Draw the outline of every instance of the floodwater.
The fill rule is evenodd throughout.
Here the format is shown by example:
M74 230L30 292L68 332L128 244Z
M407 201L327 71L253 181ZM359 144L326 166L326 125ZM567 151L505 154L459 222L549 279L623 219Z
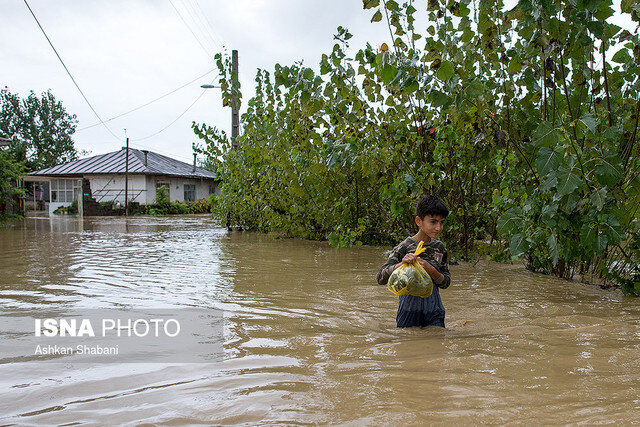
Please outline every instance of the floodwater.
M452 286L441 293L447 312L447 328L395 328L397 297L375 283L375 274L389 248L367 247L335 250L323 242L277 240L269 236L238 232L230 233L205 216L166 218L28 218L0 228L0 302L3 309L20 309L36 316L43 310L65 311L78 307L184 306L223 310L225 328L219 337L225 355L212 363L65 363L16 360L0 364L0 424L197 424L316 423L329 424L508 423L555 424L578 423L638 423L640 418L640 300L618 293L528 273L521 266L486 263L451 266Z

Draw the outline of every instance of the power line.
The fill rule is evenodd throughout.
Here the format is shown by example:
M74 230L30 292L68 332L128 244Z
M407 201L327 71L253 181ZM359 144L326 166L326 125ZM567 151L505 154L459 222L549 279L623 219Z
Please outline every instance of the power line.
M193 107L204 94L205 93L207 89L204 89L197 98L193 101L189 107L185 110L175 119L167 125L158 131L150 135L140 138L133 139L130 141L140 141L148 139L159 134L171 126L176 122Z
M192 18L201 29L206 38L211 41L211 43L214 49L221 49L222 47L215 39L211 30L205 22L203 18L203 13L201 7L199 12L196 7L193 1L189 0L183 0L183 3Z
M40 29L54 52L60 62L76 87L87 104L100 122L117 140L121 141L121 139L117 137L105 123L101 118L78 85L75 79L72 75L49 38L33 11L26 0L23 0Z
M201 47L205 53L210 59L212 58L211 53L209 50L207 50L200 40L189 25L185 20L182 15L179 11L174 4L172 0L169 0L169 1L173 8L180 18L184 24L189 30L198 43Z
M210 28L213 32L221 47L224 47L225 44L223 39L216 30L214 25L211 22L208 17L204 12L201 7L198 0L195 0L195 2L202 15L204 17Z
M136 111L145 107L174 93L195 82L205 76L216 70L212 69L207 72L201 75L187 83L169 92L146 103L137 107L115 116L108 119L104 121L105 123L119 118ZM78 131L82 131L99 125L103 123L96 123L77 130Z

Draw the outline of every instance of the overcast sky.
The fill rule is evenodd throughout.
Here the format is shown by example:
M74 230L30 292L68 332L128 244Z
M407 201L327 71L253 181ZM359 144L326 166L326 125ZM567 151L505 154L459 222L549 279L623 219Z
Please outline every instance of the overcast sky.
M244 106L253 93L255 73L258 67L272 71L276 62L287 66L299 60L317 70L321 54L330 51L334 43L333 35L339 25L347 27L355 36L350 40L352 48L358 49L368 41L375 45L390 41L388 30L384 23L370 24L371 11L362 10L362 0L27 0L33 11L77 82L99 115L105 120L142 105L179 87L208 72L212 72L173 94L124 117L106 122L114 135L101 125L81 130L99 122L66 73L22 0L0 0L0 85L24 97L32 90L38 94L49 89L78 120L78 129L74 137L77 150L88 150L92 156L120 149L124 145L125 129L133 147L152 150L188 162L192 162L192 142L198 142L190 127L193 120L230 131L230 108L222 108L219 89L202 90L199 86L217 80L213 55L225 48L239 50L239 67ZM619 17L610 20L635 30L629 19ZM614 1L615 7L619 12L619 1ZM182 117L166 128L183 113Z
M317 70L320 54L330 51L334 43L332 36L339 25L347 27L354 35L352 46L357 49L367 41L379 43L388 39L386 26L370 23L371 11L364 11L360 0L57 0L27 0L51 41L97 113L105 120L146 103L183 85L215 68L213 55L224 48L239 50L239 67L244 103L252 96L256 68L272 70L276 63L287 65L299 60ZM217 80L215 71L171 95L140 110L107 123L117 139L102 125L80 130L99 122L66 73L22 0L0 0L0 85L24 97L32 90L38 93L51 89L56 98L62 101L68 112L78 116L78 129L74 138L77 150L86 150L95 155L117 150L124 145L125 129L133 147L153 150L186 161L192 161L192 143L197 140L190 127L192 120L230 130L231 109L222 107L219 89L208 89L188 112L163 132L151 137L181 115L203 92L199 85Z

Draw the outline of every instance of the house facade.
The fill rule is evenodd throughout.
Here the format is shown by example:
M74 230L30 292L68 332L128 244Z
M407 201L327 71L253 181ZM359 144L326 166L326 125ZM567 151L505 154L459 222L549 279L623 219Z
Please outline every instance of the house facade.
M125 192L130 203L153 204L158 190L162 186L166 187L170 200L176 202L193 201L207 198L218 191L219 182L211 171L149 151L123 148L122 150L62 164L31 173L25 179L29 181L49 183L49 202L47 208L50 213L62 206L68 206L79 198L85 180L84 196L93 198L97 202L106 202L125 205ZM86 191L86 182L90 183L90 191ZM127 171L127 150L128 152L128 174Z

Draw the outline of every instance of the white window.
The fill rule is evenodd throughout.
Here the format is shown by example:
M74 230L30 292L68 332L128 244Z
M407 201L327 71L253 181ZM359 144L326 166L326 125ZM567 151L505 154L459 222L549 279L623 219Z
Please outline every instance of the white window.
M80 181L76 179L55 179L51 181L51 201L54 202L66 203L70 203L77 199L80 191Z
M184 184L184 201L195 201L196 192L195 188L195 184Z

